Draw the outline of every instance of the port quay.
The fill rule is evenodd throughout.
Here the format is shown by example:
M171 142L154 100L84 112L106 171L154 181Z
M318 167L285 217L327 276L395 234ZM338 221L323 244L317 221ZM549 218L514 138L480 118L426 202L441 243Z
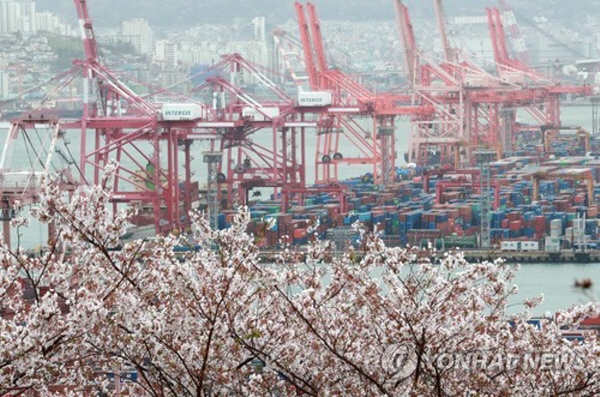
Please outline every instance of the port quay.
M569 264L600 263L600 251L596 250L581 251L563 250L556 252L532 251L521 251L469 250L459 250L466 260L476 262L493 261L500 259L508 263L512 263L524 265L531 264L554 264L565 263ZM272 263L281 251L279 250L261 249L259 256L262 262ZM325 251L324 254L333 257L339 257L344 253L335 249L330 251ZM445 253L433 251L430 255L433 261L442 257ZM294 252L299 255L300 260L304 260L305 250L298 249ZM355 259L360 259L360 253L354 255Z

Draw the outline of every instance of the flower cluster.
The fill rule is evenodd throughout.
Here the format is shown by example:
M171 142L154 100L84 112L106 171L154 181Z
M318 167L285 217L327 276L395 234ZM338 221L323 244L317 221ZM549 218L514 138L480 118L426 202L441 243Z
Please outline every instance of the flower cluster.
M502 263L468 263L460 253L448 253L437 259L427 251L386 247L377 235L362 231L361 246L332 259L328 242L313 241L303 259L291 249L284 250L270 263L261 263L254 236L245 233L251 216L243 207L228 230L212 231L202 214L193 214L193 236L160 236L151 242L140 240L122 244L120 240L127 223L127 213L110 213L110 188L115 166L107 168L105 182L68 200L49 182L39 206L31 213L40 221L55 224L56 239L42 256L29 256L19 248L0 247L0 395L20 394L30 390L45 394L103 390L112 393L129 389L130 395L196 396L201 395L496 395L592 395L600 393L599 376L595 370L600 354L595 334L586 334L583 342L563 339L564 328L575 327L584 318L597 313L593 304L562 312L555 321L530 324L528 310L539 302L535 298L525 303L521 314L507 315L508 298L517 292L513 282L515 268ZM544 370L532 365L454 365L460 357L543 357L548 354L576 358L577 366L556 366ZM184 244L197 248L177 254L175 248Z

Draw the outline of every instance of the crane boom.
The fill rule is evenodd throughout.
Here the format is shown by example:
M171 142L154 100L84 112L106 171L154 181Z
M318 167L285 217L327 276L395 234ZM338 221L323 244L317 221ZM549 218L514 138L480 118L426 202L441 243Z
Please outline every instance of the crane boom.
M86 59L90 62L98 63L98 53L96 40L92 22L89 16L86 0L74 0L75 7L77 12L78 18Z
M499 0L500 10L501 10L510 33L510 38L511 46L515 54L516 59L525 64L530 64L530 59L528 50L523 36L516 19L514 11L510 5L506 0Z
M488 25L490 32L495 62L500 71L501 66L506 64L508 61L508 57L507 50L502 22L497 9L486 8L486 12L488 20Z
M403 4L402 0L394 0L394 3L396 15L396 21L400 38L400 42L403 48L405 67L407 71L407 79L411 88L416 82L416 71L418 68L418 59L416 43L407 7Z
M310 26L312 34L314 47L315 49L317 65L319 72L324 72L328 70L328 67L324 47L324 43L323 39L319 20L316 11L314 4L310 2L307 2L307 8L310 21Z
M456 61L454 53L449 41L444 19L444 14L442 5L440 0L434 0L434 6L437 22L441 40L444 59L447 62L453 63Z
M306 69L309 79L309 83L312 89L318 89L318 85L315 61L311 43L310 31L303 5L299 2L295 2L295 6L298 22L302 46L304 54L304 60Z

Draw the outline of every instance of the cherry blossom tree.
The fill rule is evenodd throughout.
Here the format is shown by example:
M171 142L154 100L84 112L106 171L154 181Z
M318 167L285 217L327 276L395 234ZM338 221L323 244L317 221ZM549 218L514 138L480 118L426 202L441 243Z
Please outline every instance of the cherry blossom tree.
M127 227L128 211L112 214L109 209L115 163L108 166L102 185L70 198L62 197L55 184L49 183L32 215L40 221L54 224L57 234L48 252L34 258L21 249L0 248L0 395L17 395L30 390L46 394L54 392L92 395L101 391L117 394L171 396L414 395L594 395L600 393L599 376L600 352L595 333L587 332L582 340L566 340L565 329L574 329L583 318L598 313L596 304L569 309L552 318L532 323L530 312L540 299L525 301L516 315L509 311L508 298L517 292L513 282L516 269L502 262L468 263L459 252L439 253L421 250L386 247L377 235L356 226L361 234L361 246L334 258L329 242L315 240L304 255L288 246L269 263L261 262L255 236L247 234L250 213L242 207L228 230L212 231L201 213L193 214L193 236L162 235L153 240L120 241ZM26 220L15 219L14 227L26 228ZM176 253L187 244L191 250Z
M539 304L539 298L524 302L524 312L511 316L507 314L508 297L517 292L513 282L515 268L501 262L469 264L459 253L447 254L433 262L431 252L386 247L374 234L364 234L362 252L350 252L339 260L327 261L324 246L312 248L306 262L299 264L283 259L273 271L273 297L268 306L278 312L267 318L279 315L279 321L288 324L283 338L280 329L274 328L259 331L271 338L281 337L270 349L265 349L264 359L268 363L270 358L287 377L296 377L309 394L344 393L374 395L524 395L596 394L599 388L597 374L592 370L598 363L598 347L594 334L586 335L585 343L570 342L562 337L562 327L572 327L584 317L596 313L595 305L573 309L562 314L557 321L543 321L539 326L528 323L530 309ZM290 341L295 341L295 349L290 349Z

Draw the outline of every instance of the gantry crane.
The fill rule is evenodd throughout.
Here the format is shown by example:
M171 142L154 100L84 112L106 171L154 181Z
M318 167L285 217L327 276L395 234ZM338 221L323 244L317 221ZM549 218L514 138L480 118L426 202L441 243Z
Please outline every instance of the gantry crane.
M286 77L291 80L296 87L300 90L305 90L309 89L308 82L308 77L304 66L305 64L302 55L301 44L298 39L281 29L275 29L272 34L275 50L273 56L275 68L278 73L283 77L280 81L281 84L285 83Z
M433 160L439 165L458 163L473 165L474 159L471 152L483 148L494 149L500 158L503 152L512 152L517 109L525 107L542 125L560 126L559 101L560 95L571 93L586 95L591 92L590 87L567 87L545 80L534 71L517 61L512 61L508 56L501 22L495 14L488 12L498 68L498 76L491 75L471 61L460 51L452 47L447 36L441 0L433 0L442 41L443 59L441 63L430 58L417 49L407 8L400 0L394 0L400 40L404 48L405 62L411 91L420 103L430 103L435 109L435 115L423 119L413 118L408 160L423 165L430 165L430 153L437 154L439 158ZM534 80L536 84L522 85Z
M405 57L405 67L408 71L409 89L419 103L431 105L435 109L434 113L424 118L414 117L412 121L412 131L409 143L408 161L422 165L455 166L468 163L471 146L476 146L481 142L495 142L491 136L495 130L493 125L484 127L481 121L490 107L479 107L477 99L484 98L480 95L486 89L497 84L496 80L482 69L470 62L459 59L459 51L452 47L447 36L441 1L435 1L434 5L441 37L444 57L442 62L437 61L418 50L411 23L408 10L401 0L394 0L396 20Z
M539 200L539 182L542 180L561 180L584 181L586 185L586 190L588 205L595 205L594 188L594 177L590 168L571 168L569 169L563 169L550 172L543 171L534 173L532 176L533 189L532 200L535 201Z
M541 126L541 132L542 142L544 150L544 154L551 154L552 150L551 146L554 141L561 140L571 140L575 139L579 148L582 153L578 153L581 155L585 155L591 151L590 140L590 133L581 127L568 127L564 126L557 129L549 128L546 126Z
M213 110L217 116L213 124L218 128L219 141L216 149L223 153L224 163L219 164L218 176L220 184L227 187L227 205L246 204L251 189L265 187L274 189L274 193L294 191L294 193L306 188L305 151L307 129L316 129L317 123L313 120L306 120L305 114L297 110L295 101L262 73L259 66L246 60L238 54L223 55L221 61L212 67L209 74L214 75L192 90L197 95L202 95L213 101ZM237 78L243 73L271 93L270 99L258 99L243 90ZM272 139L256 139L266 134Z
M141 210L149 209L148 218L158 232L184 228L189 223L188 214L191 209L191 152L192 139L214 137L213 130L193 131L202 127L201 123L211 119L213 110L200 103L172 104L152 103L136 94L103 65L99 57L93 26L85 0L73 0L81 28L85 59L74 62L83 70L83 116L79 121L71 123L70 127L80 129L80 182L87 184L99 184L103 167L112 159L120 163L115 177L112 201L115 209L119 203L140 206ZM183 175L179 175L183 167Z
M377 183L387 184L395 178L396 151L395 146L395 117L401 115L411 117L417 115L425 115L433 113L433 107L429 104L414 106L410 103L410 95L375 95L338 69L329 68L325 54L320 24L315 7L311 2L307 2L308 18L304 10L304 6L298 2L295 3L307 72L312 90L331 93L333 101L331 105L323 109L320 118L320 132L317 136L316 177L317 182L337 181L337 167L341 164L370 164L373 168L373 174ZM345 155L339 151L341 139L346 141L360 152L360 156L352 157ZM371 118L371 127L366 127L358 121L365 117Z
M559 81L543 76L520 60L511 58L508 52L503 20L500 11L496 8L486 8L486 10L498 76L507 84L517 84L533 93L531 101L525 108L541 125L552 126L552 128L559 128L561 124L560 119L560 96L567 94L582 96L589 96L593 93L590 86L577 86L563 85Z

